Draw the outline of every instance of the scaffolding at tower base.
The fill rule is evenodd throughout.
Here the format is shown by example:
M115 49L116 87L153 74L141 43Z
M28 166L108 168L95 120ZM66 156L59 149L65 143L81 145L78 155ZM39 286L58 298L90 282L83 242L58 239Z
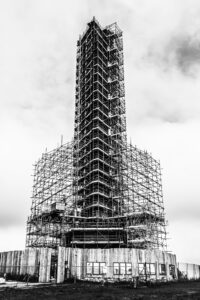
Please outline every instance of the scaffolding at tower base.
M72 142L70 142L60 146L52 151L43 153L42 157L37 162L34 166L32 203L31 210L31 215L28 217L27 224L26 247L48 247L55 248L60 244L62 233L65 228L61 226L65 209L69 212L73 211L73 166L73 151Z
M109 203L101 203L101 208L111 212L110 217L98 216L87 216L84 211L78 207L80 196L76 193L75 184L75 158L73 155L73 142L59 146L54 150L43 154L41 159L35 164L33 192L31 214L27 222L27 232L26 247L48 247L56 249L60 245L64 246L91 247L128 247L144 249L159 249L166 250L166 226L163 201L161 177L160 164L148 153L139 149L135 146L125 144L122 159L120 162L121 170L120 182L113 186ZM90 205L95 206L97 201L93 201Z
M156 160L146 151L141 150L131 144L126 147L126 150L124 156L124 169L123 173L124 187L124 210L127 217L126 225L127 233L127 244L137 248L156 248L165 250L167 249L166 238L166 225L162 190L161 171L160 162Z
M67 246L76 245L80 247L129 247L145 249L160 249L167 250L166 239L166 225L163 200L160 163L153 158L147 151L143 151L130 144L124 144L123 149L122 156L115 155L122 160L118 162L120 170L120 177L118 172L110 175L110 181L114 183L113 187L109 195L108 201L102 202L102 198L90 201L90 207L100 206L100 211L95 210L96 215L90 216L80 207L78 208L79 199L78 194L75 198L78 214L73 219L67 214L66 218L67 222L71 222L70 229L67 234L69 243L64 244ZM119 168L115 167L115 170Z

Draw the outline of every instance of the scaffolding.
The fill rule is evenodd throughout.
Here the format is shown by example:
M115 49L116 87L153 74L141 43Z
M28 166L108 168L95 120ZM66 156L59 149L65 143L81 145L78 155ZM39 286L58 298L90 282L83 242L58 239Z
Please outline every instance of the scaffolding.
M140 150L135 146L127 143L126 128L126 111L125 102L124 79L123 47L122 32L115 23L103 28L98 23L95 18L88 24L86 32L78 39L77 46L75 113L74 136L73 142L63 145L52 151L44 154L35 167L32 206L27 226L27 247L50 247L55 248L59 245L70 247L104 247L130 247L144 249L166 249L166 226L163 200L160 163L145 151Z
M34 166L32 203L31 210L31 214L28 218L27 223L26 247L45 247L56 248L60 243L62 234L62 230L66 229L62 223L64 212L66 210L69 214L73 212L73 144L71 142L60 146L54 150L49 152L46 151Z
M27 247L48 247L55 248L59 245L71 246L75 244L78 246L99 245L128 247L141 248L157 248L166 249L166 226L162 190L160 163L157 161L148 153L139 149L135 146L124 144L123 149L122 161L118 162L120 166L120 179L113 175L108 183L112 183L110 197L110 201L105 201L103 203L101 198L89 203L89 207L94 207L98 204L104 213L104 209L109 212L109 216L90 216L78 205L82 198L76 192L76 171L75 156L73 156L73 143L69 143L61 146L52 151L44 153L39 161L35 164L34 173L34 179L31 215L28 219L27 224L27 239L26 243ZM94 177L95 180L106 181L99 177Z
M135 248L154 248L166 250L167 249L166 240L166 225L162 190L161 171L160 162L156 160L146 151L141 150L131 144L129 144L126 148L124 160L123 176L124 184L123 184L125 192L123 196L124 213L126 216L127 244Z

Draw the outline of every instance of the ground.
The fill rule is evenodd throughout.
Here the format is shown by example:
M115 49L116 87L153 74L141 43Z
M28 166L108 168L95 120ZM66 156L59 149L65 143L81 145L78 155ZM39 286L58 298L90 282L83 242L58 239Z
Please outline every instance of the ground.
M28 286L23 283L12 283L0 287L0 299L7 300L22 300L26 299L31 300L46 300L44 299L53 300L81 300L79 299L88 300L132 300L155 299L159 300L172 299L193 299L197 300L200 299L200 281L186 282L170 283L155 287L142 287L135 289L128 285L115 285L101 286L100 284L82 283L73 284L73 283L54 285L56 284L46 285L31 284Z

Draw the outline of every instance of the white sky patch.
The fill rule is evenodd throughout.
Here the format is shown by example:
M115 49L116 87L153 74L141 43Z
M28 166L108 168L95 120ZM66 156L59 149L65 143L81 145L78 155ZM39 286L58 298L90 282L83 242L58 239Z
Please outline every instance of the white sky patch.
M1 140L0 157L1 168L0 183L0 241L0 251L12 249L24 249L26 218L30 211L31 199L33 163L38 159L47 146L49 150L56 147L62 134L66 142L73 137L74 116L76 40L85 29L88 22L95 16L103 26L117 21L124 33L124 45L127 121L128 134L134 144L151 152L155 158L160 159L163 170L164 201L166 208L166 217L169 221L169 249L177 253L179 261L200 263L198 251L200 244L200 228L198 218L200 214L200 192L199 188L200 168L200 144L199 140L200 124L200 92L199 88L200 72L200 62L198 52L200 45L200 2L196 0L170 0L166 1L154 0L77 0L73 1L59 0L9 0L0 2L0 34L1 38L0 57L0 136Z

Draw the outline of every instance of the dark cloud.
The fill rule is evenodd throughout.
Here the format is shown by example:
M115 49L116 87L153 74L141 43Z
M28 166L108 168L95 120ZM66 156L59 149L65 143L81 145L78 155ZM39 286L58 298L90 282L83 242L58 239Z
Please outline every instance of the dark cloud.
M155 42L148 47L147 54L143 56L144 61L152 62L156 65L160 67L164 71L170 71L176 68L184 75L189 76L196 76L197 73L199 73L200 65L200 33L196 32L195 33L187 34L178 33L175 35L166 37L166 41L159 40Z
M176 55L177 63L179 67L184 73L188 74L189 71L190 73L191 68L196 66L197 64L199 67L200 63L200 41L198 40L193 43L193 38L188 36L189 37L185 38L178 43L176 50Z

